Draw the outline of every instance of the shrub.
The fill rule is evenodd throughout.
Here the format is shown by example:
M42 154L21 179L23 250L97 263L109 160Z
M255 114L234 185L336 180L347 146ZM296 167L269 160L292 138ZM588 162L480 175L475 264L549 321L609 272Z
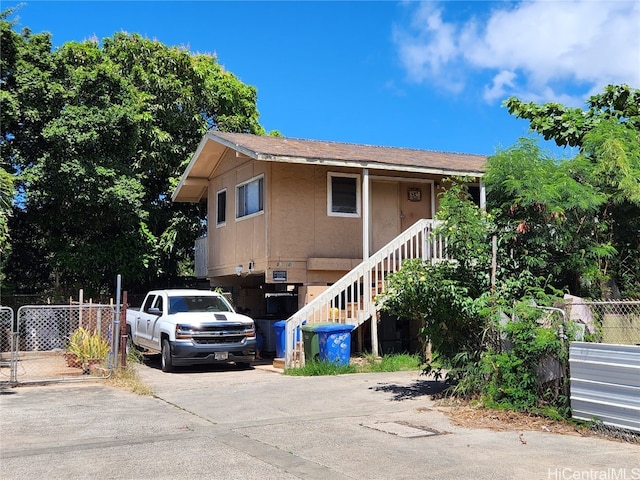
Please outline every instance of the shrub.
M68 352L75 355L82 364L91 359L98 359L102 360L106 359L110 349L109 343L96 331L92 333L83 327L80 327L71 334L69 343Z

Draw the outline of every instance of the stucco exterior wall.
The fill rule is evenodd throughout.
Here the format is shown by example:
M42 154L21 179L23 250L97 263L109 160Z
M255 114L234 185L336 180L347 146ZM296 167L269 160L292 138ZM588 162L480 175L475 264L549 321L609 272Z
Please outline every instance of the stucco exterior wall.
M362 257L363 205L357 217L328 216L328 173L359 174L358 184L362 182L362 170L345 168L292 163L256 161L229 150L217 167L208 189L209 233L208 256L208 277L234 276L236 265L242 265L246 272L249 261L254 261L254 272L264 272L266 283L276 282L273 275L274 271L286 272L286 283L301 283L307 285L324 285L337 281L344 273L357 265ZM431 218L433 209L436 178L387 172L370 172L372 185L390 185L384 192L385 198L372 200L372 223L370 240L373 252L420 218ZM264 174L264 212L236 220L236 185ZM226 224L216 225L217 193L226 188ZM419 188L423 197L420 201L407 203L407 188ZM373 186L370 191L373 196L384 193ZM384 212L375 210L381 201L385 205ZM392 203L387 195L397 195Z
M266 171L270 165L263 162L257 162L245 157L236 157L235 152L230 151L225 156L216 171L216 175L211 179L208 191L208 236L209 240L208 249L208 276L214 276L235 274L236 265L242 265L247 270L249 261L261 259L263 263L266 256L267 243L265 212L269 211L266 197L263 212L236 220L236 185L261 175L265 175L265 192L268 188ZM217 193L226 188L226 221L224 225L217 225Z
M273 209L273 216L269 225L271 242L270 256L274 258L288 257L305 260L310 257L362 258L362 217L350 218L327 216L327 172L348 172L343 170L321 166L308 166L297 164L280 164L272 165L271 175L271 205Z

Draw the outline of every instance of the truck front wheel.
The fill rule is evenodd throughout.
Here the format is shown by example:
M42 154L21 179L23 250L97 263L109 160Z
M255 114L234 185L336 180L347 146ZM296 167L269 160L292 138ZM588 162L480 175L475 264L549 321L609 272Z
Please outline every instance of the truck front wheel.
M171 350L169 341L166 337L162 340L161 355L161 368L163 372L173 372L174 368L171 355Z
M134 344L132 336L131 327L127 325L127 335L126 348L126 352L127 356L133 353L134 352L138 352L142 350L139 347Z

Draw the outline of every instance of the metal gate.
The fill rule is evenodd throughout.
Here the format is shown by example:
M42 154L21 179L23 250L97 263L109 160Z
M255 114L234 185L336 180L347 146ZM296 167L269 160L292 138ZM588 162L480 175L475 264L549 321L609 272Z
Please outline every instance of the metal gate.
M113 305L81 304L77 305L41 305L20 307L15 318L12 308L0 307L0 340L1 344L0 383L18 384L105 378L109 375L114 364L113 351L113 335L116 310ZM99 358L81 358L71 353L70 340L78 337L78 333L100 344L108 353Z
M14 372L15 354L14 341L14 337L13 333L15 324L14 321L14 312L12 308L8 307L0 307L0 383L15 383Z

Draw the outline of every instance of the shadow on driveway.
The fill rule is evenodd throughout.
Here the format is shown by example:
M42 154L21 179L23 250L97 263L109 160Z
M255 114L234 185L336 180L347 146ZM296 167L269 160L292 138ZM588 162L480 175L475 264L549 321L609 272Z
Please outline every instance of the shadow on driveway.
M444 382L431 380L418 380L410 385L386 384L369 388L373 390L385 392L394 394L392 400L396 401L400 401L419 397L427 395L432 396L440 393L446 389L449 385Z

